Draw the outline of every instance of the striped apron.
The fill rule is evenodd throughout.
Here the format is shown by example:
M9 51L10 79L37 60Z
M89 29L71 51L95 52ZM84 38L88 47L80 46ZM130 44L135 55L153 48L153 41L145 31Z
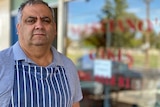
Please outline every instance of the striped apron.
M16 61L15 68L14 80L14 84L12 93L12 97L10 102L9 107L71 107L71 91L70 89L68 80L66 76L64 68L61 66L59 66L48 68L37 66L23 65L21 61Z

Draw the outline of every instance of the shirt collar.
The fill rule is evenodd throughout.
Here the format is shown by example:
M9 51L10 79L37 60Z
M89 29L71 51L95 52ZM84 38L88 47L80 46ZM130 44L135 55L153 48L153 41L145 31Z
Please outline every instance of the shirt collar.
M13 47L14 60L24 60L26 62L31 63L35 63L30 59L28 58L20 46L19 42L16 42L13 46ZM51 65L55 64L56 65L63 66L63 62L61 56L60 58L60 54L52 45L51 49L54 57L54 59Z
M27 57L20 46L19 42L16 42L13 46L14 59L17 60L23 60L27 61Z

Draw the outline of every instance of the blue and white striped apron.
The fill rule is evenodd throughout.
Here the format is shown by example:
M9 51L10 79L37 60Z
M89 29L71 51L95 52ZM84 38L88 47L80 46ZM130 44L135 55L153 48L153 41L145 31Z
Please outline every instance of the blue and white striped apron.
M9 107L71 107L71 92L68 80L66 76L65 71L63 67L59 66L48 68L36 66L30 66L23 65L21 61L16 61L15 68L14 80L14 84L12 94L12 96Z

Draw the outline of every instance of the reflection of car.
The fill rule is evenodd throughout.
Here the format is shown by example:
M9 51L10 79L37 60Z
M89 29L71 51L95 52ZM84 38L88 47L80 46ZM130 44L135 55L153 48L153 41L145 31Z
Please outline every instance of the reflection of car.
M104 88L98 84L112 86L110 87L116 88L114 87L121 89L137 89L137 84L139 89L141 85L141 78L142 78L141 74L128 68L128 65L121 62L113 61L112 62L112 76L111 78L107 78L99 77L98 78L93 75L94 73L94 69L93 71L94 65L94 59L91 59L89 55L86 55L79 59L78 68L79 72L78 72L81 82L82 88L86 88L90 89L90 87L93 92L94 88L96 90L97 85L98 85L102 88ZM100 89L99 88L99 93L101 93L103 89ZM98 93L98 91L95 92Z
M97 54L88 54L90 55L87 54L78 59L78 68L81 69L85 70L89 70L93 69L93 60L95 59L96 55Z
M81 82L82 89L85 89L89 91L90 93L95 94L102 94L103 92L103 84L98 82L94 80L93 73L93 67L94 67L93 65L94 59L96 55L94 54L90 55L92 54L89 55L87 54L85 55L78 60L78 64L77 69L78 67L78 72Z
M108 95L115 92L116 94L118 90L120 92L125 92L120 90L140 89L142 85L141 84L141 78L142 78L141 74L128 68L128 65L121 62L113 61L111 61L111 74L112 72L111 78L108 78L98 77L94 74L97 74L93 71L95 71L94 67L95 69L94 63L95 65L94 59L91 59L89 55L86 55L79 59L78 68L78 73L80 78L82 90L84 92L84 96L89 96L85 99L89 99L93 101L92 103L94 102L94 106L96 106L95 104L98 104L98 102L101 102L101 107L104 106L108 105L108 103L113 104L115 104L113 99ZM101 64L97 64L100 65L101 67ZM103 66L104 68L106 67L104 66ZM104 70L103 68L102 72ZM118 104L117 101L116 104ZM107 97L104 96L109 96ZM96 72L98 72L97 70ZM136 105L134 106L136 107Z

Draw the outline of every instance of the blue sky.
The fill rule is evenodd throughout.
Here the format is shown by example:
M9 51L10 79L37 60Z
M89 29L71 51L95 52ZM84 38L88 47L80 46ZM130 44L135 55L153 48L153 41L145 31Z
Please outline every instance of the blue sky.
M104 4L104 1L106 0L91 0L88 2L87 2L84 0L76 0L74 1L69 3L69 7L68 5L69 11L69 22L72 23L87 23L99 20L97 16L98 15L102 14L101 9Z
M71 2L70 1L68 8L69 6L69 22L72 23L86 23L99 20L97 16L102 14L101 8L102 9L103 5L104 7L105 0L89 0L89 2L87 2L84 0L75 0ZM134 12L139 18L144 19L145 19L146 15L146 6L144 2L144 0L127 0L128 6L129 6L127 10L130 12ZM158 18L160 21L160 0L151 0L150 7L150 19L153 20L156 18Z
M69 12L68 17L69 24L74 25L84 24L89 23L99 22L100 18L97 16L101 16L103 15L102 10L103 5L104 7L105 1L106 0L89 0L87 3L86 0L74 0L71 2L69 2L68 9ZM137 17L138 17L142 20L145 20L146 18L146 7L145 0L127 0L128 6L127 11L133 13L135 13ZM150 5L150 21L152 22L154 30L158 32L160 32L160 0L151 0ZM157 19L157 23L156 21L155 19Z
M143 19L145 19L146 15L146 3L145 5L144 0L127 0L129 6L128 10L131 10L133 12L139 17ZM160 19L160 8L159 3L160 5L160 0L151 0L150 5L150 19L153 20L156 18Z

